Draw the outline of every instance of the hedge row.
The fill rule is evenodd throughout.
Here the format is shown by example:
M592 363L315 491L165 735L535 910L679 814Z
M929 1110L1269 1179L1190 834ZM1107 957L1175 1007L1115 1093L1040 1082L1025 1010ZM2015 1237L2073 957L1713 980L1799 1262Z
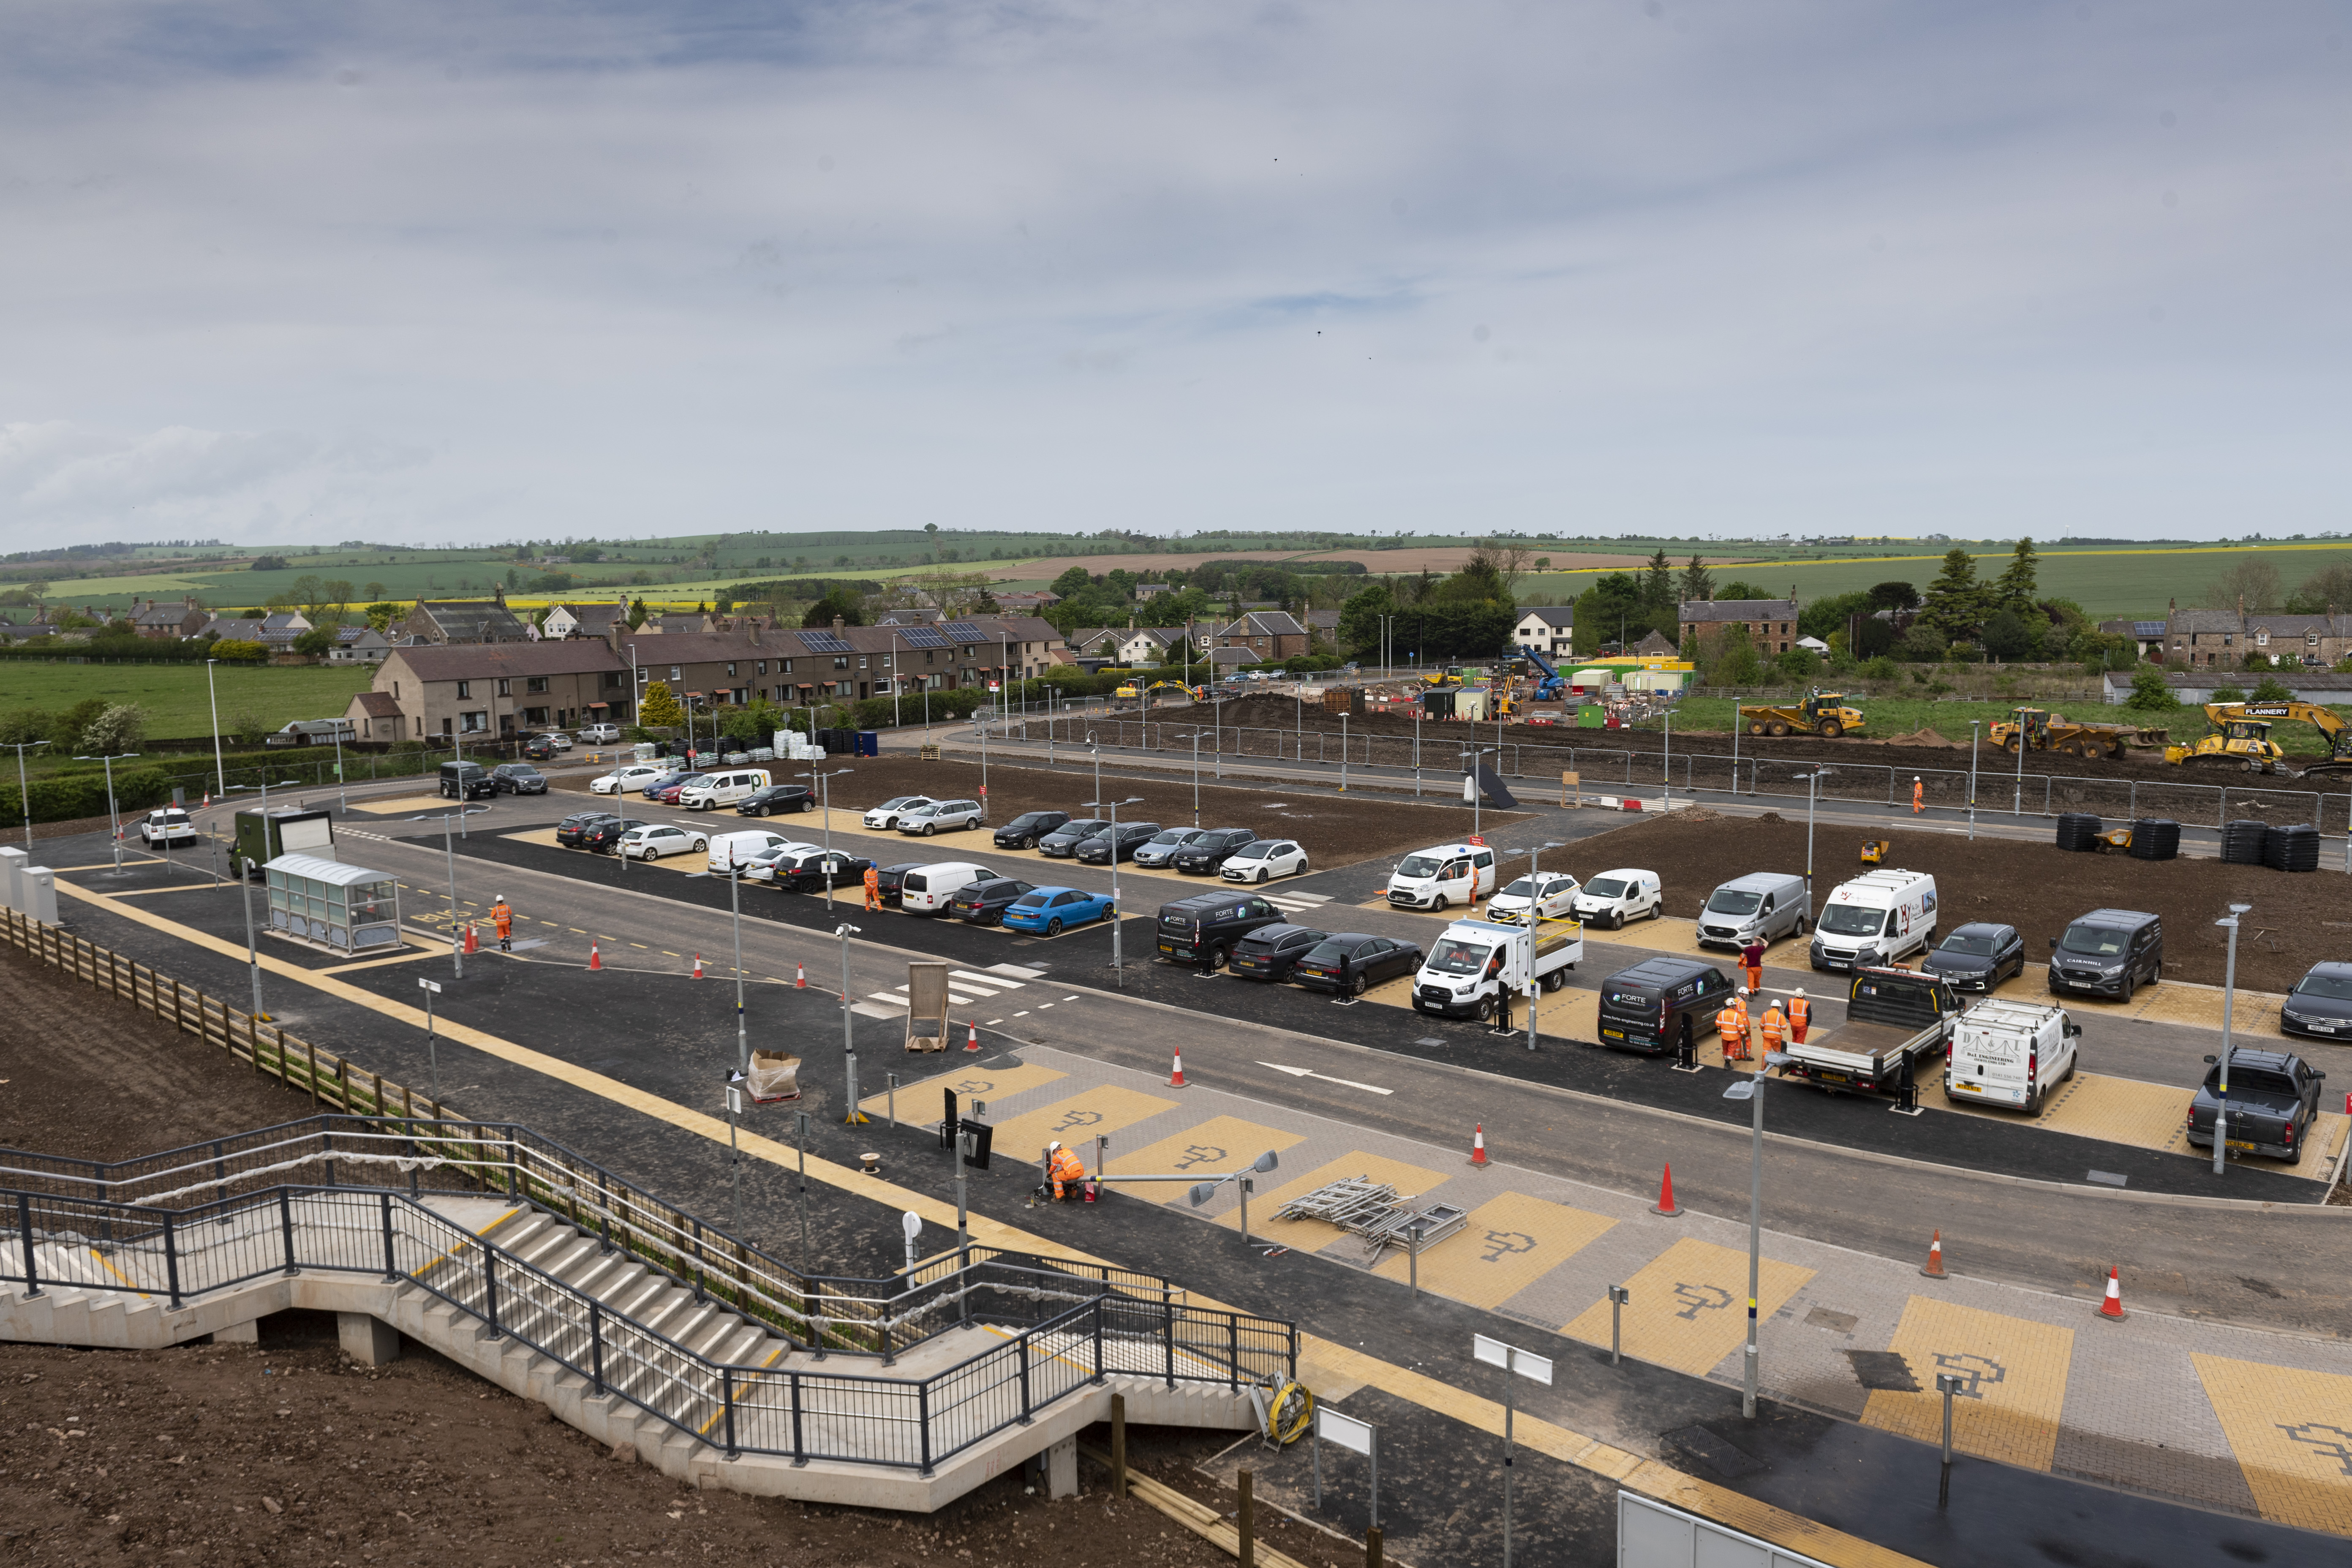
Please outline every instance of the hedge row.
M192 803L215 789L221 775L211 754L192 753L114 771L113 781L116 808L126 819L170 801L173 786L180 786ZM78 820L103 816L108 809L107 777L102 769L75 769L32 782L28 791L35 823ZM282 752L226 754L219 763L229 784L258 785L266 772L273 791L289 779L292 789L315 789L334 784L334 754L309 749L293 757ZM349 778L414 776L437 769L446 753L415 750L366 757L346 756ZM0 828L23 826L26 801L11 779L0 790Z

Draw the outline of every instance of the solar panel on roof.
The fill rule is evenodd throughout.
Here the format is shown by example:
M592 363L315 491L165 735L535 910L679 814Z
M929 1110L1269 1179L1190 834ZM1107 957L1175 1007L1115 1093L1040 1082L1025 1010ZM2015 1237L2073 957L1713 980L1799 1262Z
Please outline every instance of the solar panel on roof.
M909 647L936 648L950 646L948 637L936 628L928 625L897 628L900 639Z
M948 636L959 643L976 643L991 640L987 633L969 622L957 621L945 623L942 628Z
M800 633L802 642L813 652L827 654L845 654L853 651L853 646L846 640L830 632L812 632Z

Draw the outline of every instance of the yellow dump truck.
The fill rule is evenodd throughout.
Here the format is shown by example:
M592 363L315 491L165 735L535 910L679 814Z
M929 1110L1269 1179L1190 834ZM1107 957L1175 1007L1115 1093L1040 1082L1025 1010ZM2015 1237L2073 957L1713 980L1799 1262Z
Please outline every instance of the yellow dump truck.
M1743 706L1738 709L1738 721L1750 735L1780 737L1794 733L1810 734L1832 740L1864 730L1866 721L1863 711L1844 705L1843 694L1814 692L1799 704Z
M2169 742L2165 728L2073 721L2055 712L2020 706L2005 720L1993 722L1986 737L1994 747L2014 753L2020 749L2047 751L2084 757L2121 757L2130 749L2162 747Z

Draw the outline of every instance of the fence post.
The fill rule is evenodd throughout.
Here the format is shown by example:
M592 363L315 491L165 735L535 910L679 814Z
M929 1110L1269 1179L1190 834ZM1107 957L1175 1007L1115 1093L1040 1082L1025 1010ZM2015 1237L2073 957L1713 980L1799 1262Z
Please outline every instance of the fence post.
M1030 1334L1024 1331L1015 1342L1021 1404L1019 1424L1024 1426L1032 1424L1033 1395L1030 1358Z
M1228 1375L1229 1388L1238 1391L1238 1315L1228 1313L1227 1319L1229 1348L1228 1363Z
M278 1188L281 1227L281 1239L286 1263L283 1272L289 1276L299 1272L297 1261L290 1207L290 1188L282 1185Z
M604 1369L604 1349L601 1321L601 1305L592 1295L589 1299L589 1321L591 1346L592 1381L595 1396L602 1397L606 1394Z
M17 1205L26 1298L41 1295L36 1263L35 1244L28 1194L20 1192L17 1195Z
M1098 1295L1094 1302L1093 1320L1093 1344L1095 1374L1090 1381L1098 1385L1107 1381L1104 1366L1104 1298Z
M725 1447L728 1458L735 1458L739 1452L736 1427L732 1370L730 1366L721 1365L722 1408L724 1416Z
M927 1381L918 1384L919 1415L919 1426L920 1448L920 1467L919 1474L927 1478L933 1474L932 1453L932 1441L929 1425L929 1384Z
M395 1282L400 1276L397 1268L390 1189L381 1189L379 1194L384 1260L384 1279L386 1283Z
M801 1375L797 1371L789 1373L793 1444L793 1465L796 1468L803 1467L808 1463L803 1438L803 1415L802 1396Z
M499 1322L497 1292L495 1278L495 1252L485 1243L482 1253L485 1290L485 1310L491 1339L505 1337Z
M1174 1367L1175 1310L1172 1297L1163 1291L1162 1301L1164 1327L1163 1337L1164 1373L1167 1388L1171 1391L1177 1386Z

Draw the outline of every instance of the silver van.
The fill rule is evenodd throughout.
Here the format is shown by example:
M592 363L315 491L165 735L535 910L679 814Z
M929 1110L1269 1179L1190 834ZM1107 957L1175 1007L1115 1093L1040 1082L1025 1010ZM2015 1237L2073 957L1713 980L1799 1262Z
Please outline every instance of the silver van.
M1758 941L1769 943L1781 937L1802 935L1809 927L1810 903L1803 878L1783 873L1752 873L1718 886L1708 899L1698 920L1699 945L1738 949Z

